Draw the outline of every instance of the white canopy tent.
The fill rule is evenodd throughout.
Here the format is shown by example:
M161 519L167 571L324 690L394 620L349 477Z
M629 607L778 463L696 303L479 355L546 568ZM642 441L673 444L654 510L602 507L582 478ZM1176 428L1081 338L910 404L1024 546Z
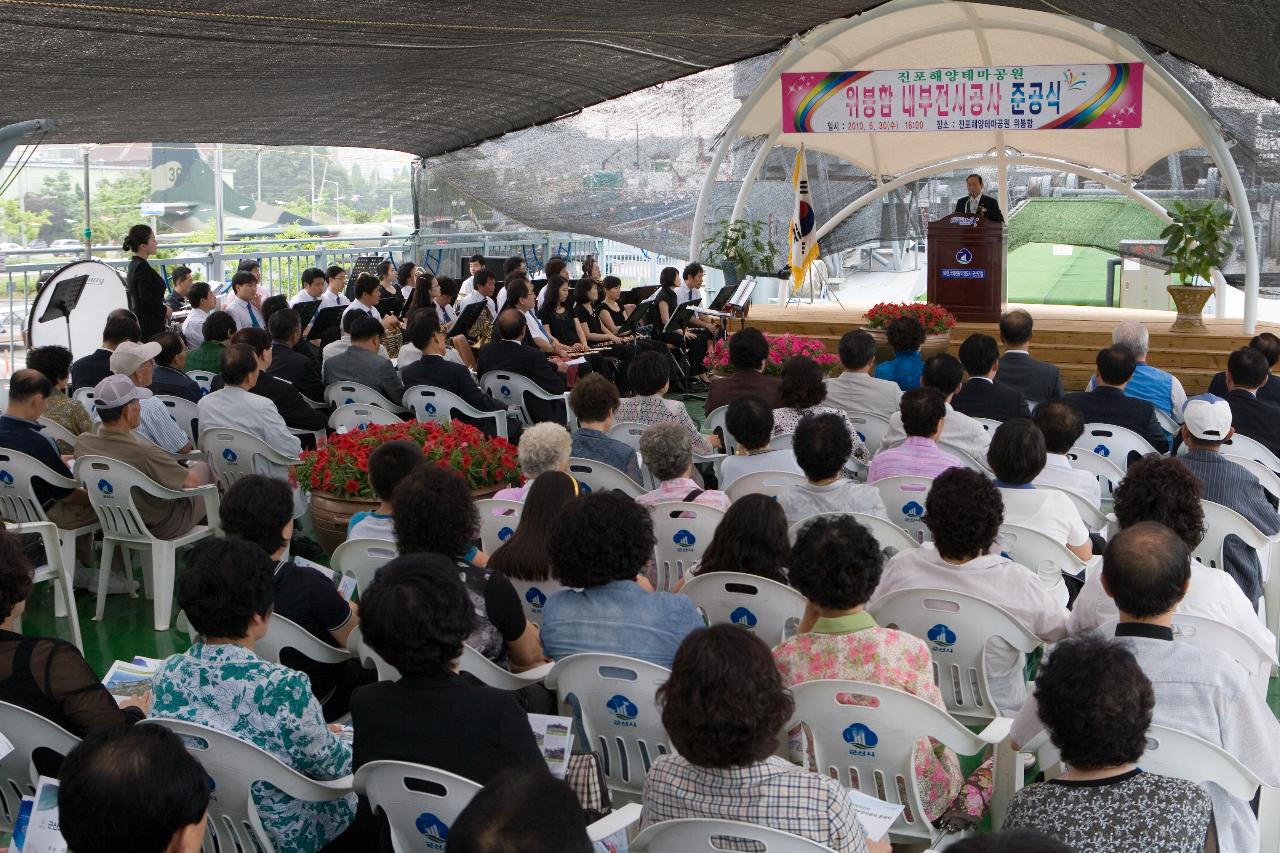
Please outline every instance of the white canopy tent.
M1259 267L1252 216L1241 177L1221 133L1201 104L1130 36L1102 25L1052 13L946 0L895 0L857 17L832 21L792 41L742 104L716 149L695 210L689 257L699 258L712 186L735 136L765 138L746 174L731 216L739 218L770 149L780 146L828 152L875 175L880 186L845 207L818 228L819 239L855 211L908 182L942 173L985 166L996 168L1000 206L1008 211L1007 170L1010 165L1040 166L1079 174L1138 200L1167 222L1165 210L1132 186L1154 162L1183 149L1204 148L1221 172L1243 236L1245 268L1244 331L1252 335L1256 326ZM1055 130L788 134L782 132L781 73L935 67L1113 63L1129 61L1146 64L1141 129ZM1225 279L1214 271L1219 317L1225 310Z

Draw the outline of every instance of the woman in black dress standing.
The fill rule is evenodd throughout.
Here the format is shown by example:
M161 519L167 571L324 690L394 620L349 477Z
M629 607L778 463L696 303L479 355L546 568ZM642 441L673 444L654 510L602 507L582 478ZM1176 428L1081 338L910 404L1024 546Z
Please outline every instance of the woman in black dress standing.
M147 259L155 254L157 247L156 235L151 227L145 224L137 224L130 229L123 243L123 250L132 254L126 277L126 287L131 305L140 325L143 340L148 341L155 335L165 330L168 317L171 313L164 302L167 290L164 279L150 266Z

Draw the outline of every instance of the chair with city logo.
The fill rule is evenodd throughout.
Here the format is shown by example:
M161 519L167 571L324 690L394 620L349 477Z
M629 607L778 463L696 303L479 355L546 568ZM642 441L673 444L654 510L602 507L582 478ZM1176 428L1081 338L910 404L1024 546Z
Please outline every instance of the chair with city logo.
M514 532L518 526L523 508L523 502L490 498L475 501L480 520L480 530L481 550L488 555L492 555Z
M889 419L883 415L876 413L860 411L847 411L846 415L850 423L852 423L859 439L863 441L868 453L872 456L879 450L890 427Z
M402 423L401 418L394 413L376 405L361 403L348 403L337 406L329 416L328 423L330 428L341 434L355 430L362 430L371 425L394 425Z
M670 591L698 560L709 545L724 514L721 510L706 505L689 502L674 501L656 504L650 508L656 542L655 549L656 580L655 587L658 591Z
M760 825L728 820L692 818L663 821L649 826L632 841L629 848L634 853L693 853L693 851L752 850L764 853L833 853L832 848L801 836Z
M548 598L555 593L567 589L558 582L549 578L542 581L529 581L511 578L511 583L520 597L527 620L531 623L540 627L544 607Z
M562 404L566 416L563 421L557 416L556 420L565 425L570 432L577 430L577 421L568 401L569 393L551 394L523 375L508 371L490 371L480 377L481 387L494 399L509 406L517 406L525 424L533 424L528 404L529 398L556 404L557 411Z
M758 471L740 476L733 480L725 491L731 501L736 501L749 494L762 494L777 499L780 494L795 485L802 485L808 482L803 475L790 472Z
M690 578L680 591L694 601L710 625L730 623L751 631L772 647L796 632L807 603L801 594L784 584L754 575L736 572L710 572Z
M619 491L634 499L645 493L645 489L625 473L603 462L576 457L569 458L568 472L578 481L582 493L588 493L599 491Z
M336 408L348 404L359 404L375 406L397 414L407 414L409 410L398 401L389 400L378 391L361 383L349 381L339 381L327 385L325 389L325 403Z
M923 477L903 475L883 478L871 484L879 491L886 510L888 520L905 531L920 544L933 539L923 520L928 493L932 486L932 479Z
M1089 423L1084 425L1084 431L1081 437L1077 439L1077 446L1090 449L1096 454L1107 459L1123 470L1126 470L1133 455L1143 456L1157 452L1144 437L1133 431L1121 426L1102 423Z
M868 529L886 557L892 557L901 551L919 548L921 544L900 527L880 517L864 513L850 512L828 512L814 514L796 522L789 527L789 540L794 543L801 529L807 524L817 518L847 516Z
M0 832L11 833L18 816L22 797L32 795L39 778L34 762L36 751L65 756L79 744L79 738L57 724L30 710L10 703L0 702L0 731L13 748L0 756Z
M460 416L475 421L492 421L494 434L504 439L509 439L507 411L481 411L474 408L453 392L443 389L425 385L416 385L405 390L402 402L420 423L435 422L448 426L456 416Z

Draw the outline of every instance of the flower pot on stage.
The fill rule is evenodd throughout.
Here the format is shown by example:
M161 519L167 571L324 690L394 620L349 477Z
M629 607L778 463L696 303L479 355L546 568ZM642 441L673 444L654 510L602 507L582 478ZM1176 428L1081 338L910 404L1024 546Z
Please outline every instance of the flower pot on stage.
M926 360L934 355L946 352L950 343L950 331L937 334L927 335L921 347L920 352L922 359ZM891 360L896 357L896 353L888 346L886 330L877 328L867 328L865 329L877 342L876 362L881 363Z
M310 511L317 539L322 548L330 555L347 537L347 529L351 518L357 513L376 510L380 501L361 498L346 498L326 492L311 492L309 503Z
M1206 329L1202 316L1205 305L1214 294L1213 287L1169 284L1166 288L1177 309L1177 316L1169 330L1174 331L1202 331Z

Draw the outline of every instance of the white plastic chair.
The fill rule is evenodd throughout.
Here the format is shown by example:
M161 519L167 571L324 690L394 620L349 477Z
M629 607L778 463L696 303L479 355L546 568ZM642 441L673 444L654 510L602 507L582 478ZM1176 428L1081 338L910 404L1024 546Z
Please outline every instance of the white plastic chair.
M194 444L199 436L197 406L185 398L167 395L155 395L155 399L161 401L169 411L170 415L177 424Z
M724 516L724 512L713 507L690 502L674 501L656 504L650 508L656 542L654 556L657 572L657 591L669 591L701 557L713 538L716 528Z
M994 433L1002 424L1002 422L998 420L987 418L978 418L976 417L971 419L975 421L986 431L992 433Z
M633 839L629 849L635 853L713 853L729 849L748 849L772 853L833 853L832 848L801 836L764 826L737 821L710 819L677 819L665 821L649 826ZM734 843L733 847L726 847L725 842Z
M1237 432L1232 438L1222 443L1221 452L1225 455L1236 457L1245 457L1256 461L1264 465L1275 473L1280 474L1280 459L1268 448L1260 442Z
M339 433L345 433L354 429L362 430L370 425L394 425L402 423L401 417L377 405L358 403L338 405L330 415L328 422L329 427Z
M754 575L736 572L711 572L690 578L681 590L702 612L709 625L734 624L755 634L772 646L793 635L805 612L806 600L800 593L784 584Z
M491 371L480 376L480 385L496 400L510 406L517 406L525 423L532 425L533 421L528 408L527 398L532 397L536 399L563 405L565 412L564 424L571 433L577 429L577 420L568 401L569 393L551 394L523 375L506 371Z
M540 626L542 619L543 609L548 599L554 594L568 588L558 582L550 579L543 581L526 581L513 578L509 580L520 597L527 620L532 624Z
M573 655L556 662L546 679L546 687L556 691L561 703L573 708L586 740L582 747L596 751L601 755L608 788L623 798L636 801L643 792L644 777L657 758L672 751L655 698L656 689L670 677L670 671L648 662L616 655L586 653Z
M645 489L625 473L602 462L575 457L569 459L568 472L578 481L581 492L585 494L597 491L619 491L634 499L645 493Z
M55 594L55 618L67 617L69 621L73 644L83 653L84 649L77 607L74 596L73 560L69 565L65 562L59 539L65 534L53 522L45 521L29 522L10 522L5 525L6 531L14 535L31 534L40 536L47 562L34 570L32 577L33 584L52 581ZM13 628L15 632L21 633L22 617L15 617ZM74 539L68 533L66 537L74 543ZM91 528L97 529L99 525L95 524Z
M58 725L27 709L5 702L0 702L0 731L14 747L13 751L0 758L0 832L11 833L18 813L22 796L33 795L38 776L34 767L33 754L37 749L48 750L64 757L79 743L79 739Z
M267 625L267 633L254 644L254 653L263 659L276 663L281 663L280 656L284 649L290 649L311 660L323 664L335 664L344 662L354 656L348 649L336 647L319 639L296 623L273 612Z
M1098 532L1110 529L1114 522L1077 493L1057 486L1047 484L1041 485L1037 484L1034 488L1043 489L1053 489L1061 492L1068 497L1077 510L1085 526L1091 531Z
M328 384L325 389L325 403L336 408L346 404L355 403L376 406L393 413L402 414L407 413L407 409L397 401L391 401L376 390L358 382L341 381Z
M928 493L932 486L932 479L905 475L883 478L871 484L879 491L886 510L888 520L904 530L919 543L931 540L931 535L923 522Z
M762 494L777 499L779 495L793 486L808 483L803 475L787 472L760 471L747 474L737 478L727 487L726 492L731 501L736 501L749 494Z
M1272 564L1273 558L1280 550L1273 548L1273 544L1280 541L1280 534L1268 536L1259 531L1250 521L1238 512L1220 504L1201 499L1205 523L1205 535L1200 544L1193 551L1193 556L1206 565L1221 569L1225 567L1223 548L1227 536L1234 535L1257 553L1262 570L1265 605L1265 618L1268 628L1275 635L1280 627L1280 574Z
M212 372L196 370L186 371L187 376L197 383L200 389L202 397L210 392L212 383L216 376L216 374Z
M878 625L899 629L925 640L930 645L935 681L939 686L949 713L965 724L985 724L1000 713L991 698L984 661L987 642L997 636L1022 653L1029 653L1041 645L1039 638L1008 612L989 602L966 594L933 589L911 589L892 592L868 608Z
M960 446L939 440L936 445L942 450L954 456L967 468L988 477L994 477L993 473L985 460L976 457Z
M770 450L784 450L793 449L794 433L782 433L771 438L769 444Z
M929 736L961 755L972 756L1006 740L1013 724L1012 717L994 718L982 733L975 735L944 710L917 696L880 684L842 680L815 680L792 686L795 707L790 728L804 722L810 730L818 773L836 778L842 785L889 803L906 805L907 809L889 831L892 842L902 844L935 843L944 836L927 821L914 770L915 741ZM997 754L997 762L1006 757Z
M1078 445L1092 450L1095 454L1105 457L1122 469L1127 469L1130 454L1135 452L1142 456L1157 452L1145 438L1133 431L1121 426L1102 423L1089 423L1084 425L1084 432L1077 441Z
M513 691L522 689L532 684L543 683L553 664L548 662L519 673L512 672L491 661L476 649L464 643L462 654L458 662L458 671L469 673L486 685L498 689Z
M479 421L492 420L495 434L504 439L508 438L508 423L506 411L481 411L474 408L457 395L444 389L419 384L406 390L403 399L403 403L420 423L426 423L432 421L446 425L450 424L455 417L460 416Z
M1166 413L1161 409L1157 407L1155 411L1156 418L1161 428L1167 435L1172 436L1177 435L1182 425L1170 415Z
M73 449L74 449L78 442L78 437L65 427L45 416L38 417L38 422L42 427L42 433L58 442L64 442Z
M487 555L492 555L517 529L523 508L523 503L518 501L493 499L483 499L475 502L480 518L480 532L481 548Z
M608 433L609 437L628 445L638 452L640 448L640 440L648 425L634 422L616 422Z
M210 777L213 794L210 798L204 850L276 852L263 826L252 801L251 786L256 782L264 782L295 799L313 802L337 800L352 793L352 776L330 781L319 781L308 778L259 747L213 728L190 722L160 718L151 718L138 724L163 726L182 736L188 751L198 760Z
M1223 448L1223 455L1250 472L1258 479L1260 484L1269 495L1276 499L1280 499L1280 475L1275 472L1264 463L1247 456L1239 456L1226 452L1226 448Z
M1083 580L1086 564L1062 544L1039 531L1020 525L1001 524L997 537L997 544L1005 555L1034 572L1044 588L1060 598L1060 603L1065 606L1069 597L1061 574L1066 573Z
M167 630L171 620L175 579L177 550L214 535L220 528L218 487L212 484L186 489L171 489L161 486L133 467L112 458L91 455L79 458L76 473L78 481L84 485L90 501L102 526L103 536L97 604L94 620L101 621L104 613L110 566L117 546L128 552L138 550L150 555L149 567L144 561L144 584L154 601L154 626L157 631ZM204 498L205 523L196 525L186 533L174 539L158 539L146 527L133 495L135 489L143 494L166 500Z
M94 402L96 398L93 388L85 386L78 389L73 393L71 398L80 403L91 415L94 413Z
M800 520L789 526L789 540L794 543L800 530L804 525L817 518L847 516L869 529L882 551L890 549L891 555L903 550L908 550L920 547L919 543L903 529L884 519L870 514L851 512L831 512L827 513L817 513Z
M859 439L863 441L868 453L873 456L879 449L890 426L889 418L877 413L850 411L845 414L853 425Z
M348 636L347 647L357 658L365 669L371 668L376 669L378 681L398 681L401 677L400 672L379 655L373 648L363 641L362 629L357 625Z
M355 578L358 591L364 591L373 580L379 568L397 556L396 544L388 540L372 538L356 538L346 540L335 549L331 557L330 564L333 570L343 575Z
M738 443L729 431L726 424L727 406L722 406L705 415L702 430L707 435L719 430L724 442L724 450L726 455L733 455L736 451Z
M283 455L268 445L260 438L242 430L227 428L212 428L201 432L198 443L199 449L206 454L209 463L223 489L228 489L236 482L246 476L266 472L266 468L258 470L257 461L287 467L298 465L299 459Z
M1074 445L1066 454L1072 469L1088 471L1099 479L1101 500L1104 507L1110 505L1115 487L1123 480L1125 471L1109 459L1094 452L1088 448Z

